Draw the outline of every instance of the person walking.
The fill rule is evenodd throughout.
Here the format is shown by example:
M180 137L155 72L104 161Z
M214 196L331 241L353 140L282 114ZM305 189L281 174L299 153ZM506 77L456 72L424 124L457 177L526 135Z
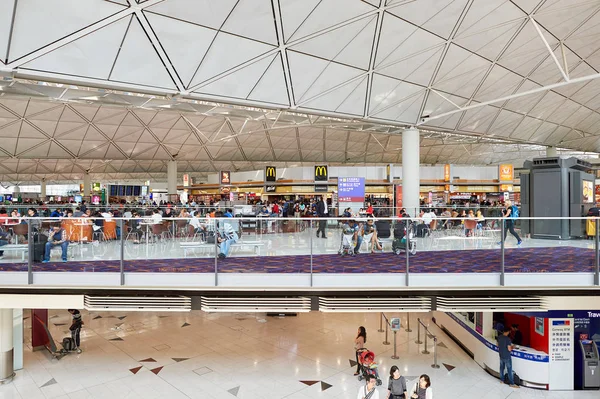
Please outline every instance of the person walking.
M316 205L316 211L317 217L321 218L325 218L326 217L328 212L327 210L327 206L322 197L319 197L318 201ZM323 238L327 239L326 231L325 230L327 221L325 220L320 220L318 223L317 237L319 237L319 232L321 232Z
M365 385L360 388L358 392L357 399L379 399L379 393L376 389L376 380L375 376L371 375L367 375L365 378Z
M433 395L431 385L430 377L425 374L421 375L411 391L411 399L433 399Z
M400 374L399 368L394 364L390 369L390 375L388 384L388 388L387 399L407 399L407 390L406 381L405 377Z
M501 383L504 383L504 375L505 377L504 368L508 376L508 380L510 387L515 388L519 388L519 386L514 383L514 379L512 367L512 362L511 351L515 348L509 336L511 332L511 327L506 327L501 335L497 338L499 353L500 361L499 372Z
M357 331L357 335L354 341L354 347L356 355L356 356L357 369L353 376L357 376L361 373L360 372L361 367L359 361L359 351L365 347L365 343L367 342L367 335L366 330L364 326L360 326Z
M515 221L519 215L518 208L512 204L510 200L505 201L505 208L502 209L502 217L505 224L505 227L503 241L505 241L507 236L508 230L517 240L517 245L521 245L522 241L520 237L515 230L514 225L515 227ZM501 242L497 243L501 245Z
M80 344L80 332L83 325L84 324L81 315L80 311L76 309L68 309L68 311L72 316L72 322L69 328L71 332L71 336L75 344L78 353L81 353Z

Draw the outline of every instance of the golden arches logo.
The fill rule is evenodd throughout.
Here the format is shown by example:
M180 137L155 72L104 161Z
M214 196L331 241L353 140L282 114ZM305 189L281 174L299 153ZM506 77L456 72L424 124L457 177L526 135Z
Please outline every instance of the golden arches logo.
M276 168L271 166L267 167L266 167L265 171L265 175L267 178L272 177L272 178L276 178Z
M326 178L328 173L327 166L315 166L315 177L321 177Z

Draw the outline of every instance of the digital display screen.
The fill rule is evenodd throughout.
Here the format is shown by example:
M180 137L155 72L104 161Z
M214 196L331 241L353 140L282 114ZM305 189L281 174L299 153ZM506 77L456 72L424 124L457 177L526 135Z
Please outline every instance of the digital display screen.
M126 186L126 196L130 196L133 195L133 186Z
M136 196L140 196L141 191L141 187L139 186L133 186L133 195Z
M121 185L119 185L118 188L118 194L116 195L121 196L125 196L125 191L126 187Z
M594 199L594 186L592 181L583 180L583 203L593 203Z
M112 196L116 196L117 194L117 187L119 187L115 185L111 185L110 188L110 195Z

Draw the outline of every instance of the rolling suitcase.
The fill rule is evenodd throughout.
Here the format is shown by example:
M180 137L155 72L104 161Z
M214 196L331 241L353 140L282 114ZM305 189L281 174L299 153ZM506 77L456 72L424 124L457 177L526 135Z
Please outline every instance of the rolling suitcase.
M63 348L67 351L72 351L76 350L76 348L75 341L70 337L65 337L62 342L62 344Z
M34 242L33 247L33 256L32 261L35 262L42 262L45 252L45 242Z

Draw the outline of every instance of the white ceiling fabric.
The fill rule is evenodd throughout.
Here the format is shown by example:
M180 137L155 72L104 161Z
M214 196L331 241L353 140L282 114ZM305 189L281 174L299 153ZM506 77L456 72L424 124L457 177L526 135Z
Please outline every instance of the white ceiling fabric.
M576 0L234 0L10 0L0 16L0 71L21 79L58 82L207 101L330 116L398 127L416 125L423 129L502 140L521 146L550 145L578 151L600 152L600 79L594 79L600 70L600 1ZM222 133L208 129L205 142L188 142L195 129L179 120L184 111L163 110L165 122L153 123L160 110L117 109L113 106L131 107L127 100L108 106L96 104L83 111L84 105L12 99L10 103L0 99L0 131L2 155L16 159L75 159L118 159L161 163L178 153L213 170L212 162L245 162L244 167L263 161L300 162L354 162L399 162L398 154L370 156L375 139L361 131L354 138L369 151L360 151L359 144L349 143L350 149L325 134L318 138L294 126L266 138L263 132L248 140L236 137L226 145L213 138ZM501 151L482 141L469 148L422 149L422 162L488 163L512 151ZM226 128L237 133L235 122L247 129L256 119L245 122L232 117ZM502 101L494 101L549 86L556 87ZM57 88L56 95L44 92L44 97L66 100ZM189 117L207 118L188 105ZM108 114L95 124L96 112ZM563 86L566 76L569 80L585 78ZM263 140L272 147L253 146ZM329 141L338 142L332 149L327 148ZM389 151L382 136L382 151ZM11 122L17 116L25 120Z

